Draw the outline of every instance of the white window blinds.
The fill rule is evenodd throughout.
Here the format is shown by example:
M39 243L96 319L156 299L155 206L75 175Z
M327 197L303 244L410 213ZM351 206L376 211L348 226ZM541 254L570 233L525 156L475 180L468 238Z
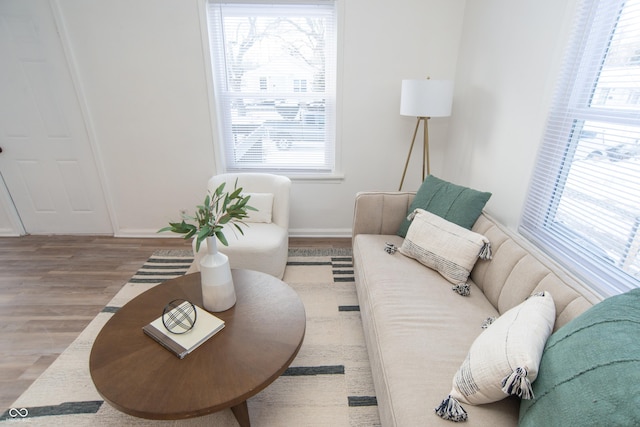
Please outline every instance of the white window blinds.
M556 92L519 230L603 295L613 295L640 286L640 0L585 0L581 6Z
M335 166L336 30L335 2L331 0L280 2L274 3L212 0L208 4L208 20L214 79L214 88L226 171L253 170L304 173L332 173Z

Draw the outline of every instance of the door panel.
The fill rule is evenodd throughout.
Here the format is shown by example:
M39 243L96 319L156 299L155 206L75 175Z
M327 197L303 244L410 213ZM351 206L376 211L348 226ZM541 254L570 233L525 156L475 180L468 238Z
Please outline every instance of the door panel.
M0 92L0 146L0 171L26 231L33 234L112 234L113 230L83 117L51 8L48 0L25 1L19 0L1 0L0 5Z

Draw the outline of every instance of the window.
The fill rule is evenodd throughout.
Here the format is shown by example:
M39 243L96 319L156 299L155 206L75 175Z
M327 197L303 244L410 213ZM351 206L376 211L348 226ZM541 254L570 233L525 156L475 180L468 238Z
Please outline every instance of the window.
M585 0L582 5L554 99L542 145L534 172L520 227L521 232L603 295L612 295L640 286L640 108L637 95L640 85L640 0Z
M296 1L265 3L228 0L211 0L207 7L215 95L226 170L278 171L282 173L321 174L334 172L335 163L336 45L336 16L334 0Z
M306 92L307 90L307 80L295 79L294 82L294 92Z

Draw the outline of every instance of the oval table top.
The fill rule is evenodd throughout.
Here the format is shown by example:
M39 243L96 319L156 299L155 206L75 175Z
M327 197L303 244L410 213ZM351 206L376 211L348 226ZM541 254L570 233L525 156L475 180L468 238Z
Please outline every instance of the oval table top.
M232 270L237 302L231 309L213 314L225 321L225 327L182 360L143 333L142 327L160 316L166 304L175 299L184 299L202 307L202 297L199 272L166 281L137 296L116 312L99 333L93 345L90 356L90 373L97 390L107 402L122 412L139 417L153 419L181 419L199 416L242 404L270 384L284 372L296 356L304 338L306 323L304 307L296 292L285 283L269 275L249 270Z

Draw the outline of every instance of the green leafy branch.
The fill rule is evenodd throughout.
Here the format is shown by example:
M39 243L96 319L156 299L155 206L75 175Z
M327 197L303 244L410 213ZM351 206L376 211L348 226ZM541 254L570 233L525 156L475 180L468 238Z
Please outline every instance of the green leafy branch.
M258 210L248 204L250 196L242 196L242 187L238 188L236 179L232 193L224 192L225 186L224 182L211 194L207 194L203 204L196 207L195 217L183 213L181 222L169 222L169 226L162 228L158 232L170 231L179 234L184 234L185 240L196 236L196 251L200 250L200 245L206 238L215 236L223 245L228 246L228 242L223 231L224 225L229 224L244 235L241 225L248 226L243 220L247 218L249 210L256 211Z

